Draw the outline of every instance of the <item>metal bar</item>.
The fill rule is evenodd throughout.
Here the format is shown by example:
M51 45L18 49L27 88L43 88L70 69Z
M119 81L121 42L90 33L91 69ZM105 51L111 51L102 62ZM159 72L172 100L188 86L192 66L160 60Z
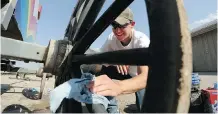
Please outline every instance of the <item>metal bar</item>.
M78 24L76 20L78 20L76 18L78 17L74 17L71 21L71 23L70 23L72 28L68 31L70 31L69 39L68 37L69 41L72 41L73 36L74 36L77 25Z
M79 4L80 6L75 16L77 20L77 23L79 21L80 17L85 5L86 0L82 0L84 1Z
M82 13L86 7L90 0L85 0L83 8L81 12ZM81 14L80 13L80 15L81 15Z
M147 83L146 92L142 107L141 113L175 113L178 105L178 89L180 88L177 86L185 80L179 80L181 75L182 61L182 56L181 47L186 46L179 43L181 43L180 22L177 5L175 0L145 0L147 6L147 10L149 22L150 30L150 37L151 41L149 49L152 52L151 59L152 64L149 67L149 74ZM184 40L187 41L189 40Z
M77 24L76 17L75 17L71 19L65 34L65 39L67 36L67 40L71 41L73 39L71 39L75 32L75 29Z
M46 53L46 47L39 45L31 43L24 42L4 37L1 37L1 57L4 58L18 60L41 62L44 62L44 56Z
M75 17L76 17L76 16L78 12L85 0L78 0L78 1L75 8L72 16Z
M105 1L106 0L89 0L88 3L81 14L77 27L77 28L73 37L71 41L75 41L71 43L74 43L76 41L78 41L89 29L93 24L94 23L96 18L100 11Z
M134 0L125 0L125 2L124 2L120 0L115 0L113 3L104 13L96 22L89 30L81 39L78 43L77 42L72 50L74 54L81 54L85 53L85 52L90 46L101 34L111 23L114 19L115 21L116 17L118 17L120 13L128 7ZM105 21L106 20L108 21Z
M81 13L85 3L83 2L86 0L78 0L78 1L74 10L72 14L68 25L65 33L65 38L66 36L68 40L71 41L73 36L74 36L75 32L74 33L76 26L77 28L78 19L79 21L80 15Z
M150 60L149 48L138 48L136 49L122 50L110 52L108 52L90 55L74 55L72 58L72 62L74 62L82 64L105 64L103 63L112 64L118 64L135 65L148 65ZM134 58L130 57L132 55L141 55L139 56L134 56Z

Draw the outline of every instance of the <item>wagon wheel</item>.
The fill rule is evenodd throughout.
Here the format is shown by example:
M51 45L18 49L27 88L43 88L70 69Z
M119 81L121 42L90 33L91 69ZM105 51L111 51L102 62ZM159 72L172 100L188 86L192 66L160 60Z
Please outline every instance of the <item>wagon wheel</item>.
M146 1L148 12L149 21L151 34L151 45L150 45L152 61L150 65L152 71L149 71L148 84L146 91L142 112L169 112L173 113L184 112L188 112L190 100L191 83L192 61L192 50L191 39L190 34L188 30L188 25L182 0L165 0L161 1L150 0Z
M68 40L72 42L73 48L58 70L59 72L56 81L56 86L74 77L78 77L81 73L78 65L85 64L103 63L116 64L141 65L149 65L149 73L145 96L141 112L169 112L173 113L180 112L188 112L189 106L189 100L191 85L192 59L192 51L190 34L188 30L186 17L182 0L145 0L146 2L148 15L150 30L150 38L151 42L149 48L135 49L118 51L103 53L92 55L83 55L84 53L95 40L125 8L129 6L133 0L124 0L126 1L116 0L93 25L95 19L103 4L104 0L91 0L83 6L80 0L73 14L77 14L80 11L80 16L76 15L72 16L74 20L73 26L68 30ZM59 108L57 112L78 112L82 112L81 103L79 103L74 100L64 100ZM141 55L134 58L126 58L123 56L130 56L132 55ZM101 109L91 110L97 112L105 112ZM94 16L91 20L87 20L90 15ZM76 18L83 21L76 22ZM80 6L82 10L78 10ZM84 31L84 33L79 31L77 30Z

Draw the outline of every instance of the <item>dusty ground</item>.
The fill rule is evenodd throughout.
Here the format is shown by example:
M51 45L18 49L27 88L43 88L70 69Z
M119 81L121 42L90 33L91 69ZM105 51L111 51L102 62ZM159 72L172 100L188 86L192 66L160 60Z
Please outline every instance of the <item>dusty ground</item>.
M48 107L49 107L48 98L49 91L53 89L54 82L54 78L51 78L47 81L45 86L43 98L40 100L33 100L29 99L22 95L22 90L29 87L29 88L33 87L39 90L40 86L41 78L39 78L34 75L29 75L25 76L27 77L31 80L28 80L16 79L14 74L3 74L5 75L1 75L1 90L4 90L2 91L1 92L1 111L2 113L3 109L9 105L14 104L20 104L27 107L28 108L32 111L34 110L37 112L49 112ZM135 95L133 94L127 94L129 95L125 95L117 97L119 104L120 111L123 113L128 113L135 112ZM201 88L206 88L210 86L213 86L213 83L217 81L217 74L215 73L200 73L201 81Z
M50 78L46 83L43 96L41 100L32 100L27 98L22 94L22 90L25 88L36 88L39 92L40 88L41 78L37 77L34 75L27 75L26 78L27 76L30 80L31 81L27 80L18 79L17 80L15 75L1 75L1 85L4 85L1 87L5 87L5 89L9 88L10 89L5 92L3 91L1 94L1 112L7 106L11 104L20 104L27 107L31 110L43 109L49 106L47 101L48 97L48 91L52 89L53 89L54 79L55 78Z
M55 78L49 78L49 79L46 83L42 99L40 100L32 100L27 98L22 94L22 90L25 88L32 88L32 87L36 88L39 92L40 88L41 78L37 77L34 75L27 75L25 76L31 80L16 79L16 76L13 74L4 74L2 75L1 76L1 88L7 90L3 90L1 94L1 113L8 105L15 104L20 104L26 107L32 111L43 112L50 112L47 110L45 110L49 107L48 98L49 91L53 89L54 79ZM119 103L119 104L121 112L125 112L123 111L125 108L126 112L131 111L131 110L128 110L129 104L131 108L132 109L133 109L131 104L134 104L135 100L135 98L134 94L130 94L128 95L119 96L118 98L120 102ZM42 109L45 109L42 111L38 111Z

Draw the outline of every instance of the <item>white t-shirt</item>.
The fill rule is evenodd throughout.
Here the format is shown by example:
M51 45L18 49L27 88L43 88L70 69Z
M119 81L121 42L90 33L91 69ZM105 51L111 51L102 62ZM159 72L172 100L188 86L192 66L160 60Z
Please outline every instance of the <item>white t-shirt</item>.
M127 46L123 46L119 40L118 41L116 37L113 33L113 32L111 33L105 43L101 48L101 52L105 52L112 51L128 49L139 48L145 48L149 47L150 41L148 37L143 33L135 30L133 28L132 33L133 31L133 36L130 42ZM134 76L138 75L137 70L137 66L130 66L129 68L129 72L127 72L131 75L129 76Z

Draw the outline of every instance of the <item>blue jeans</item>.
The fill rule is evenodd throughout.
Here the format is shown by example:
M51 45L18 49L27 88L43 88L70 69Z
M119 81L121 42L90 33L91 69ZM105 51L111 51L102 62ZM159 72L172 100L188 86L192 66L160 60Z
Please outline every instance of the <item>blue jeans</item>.
M106 67L102 65L101 67L100 65L100 71L98 66L98 72L96 69L96 65L82 65L81 68L82 72L88 72L93 74L97 76L104 74L105 74L112 79L121 80L123 80L133 78L129 75L123 75L117 72L117 70L115 66L110 66ZM119 109L117 101L114 97L109 96L107 97L110 102L109 106L108 104L108 110L107 108L108 113L119 113ZM135 93L136 97L136 103L138 111L139 112L141 108L142 105L145 92L145 89L143 89Z
M119 113L119 109L117 101L115 98L116 97L107 97L110 102L110 105L109 103L107 111L110 113ZM143 89L135 93L136 96L136 100L137 112L140 112L142 106L144 94L145 94L145 89Z

